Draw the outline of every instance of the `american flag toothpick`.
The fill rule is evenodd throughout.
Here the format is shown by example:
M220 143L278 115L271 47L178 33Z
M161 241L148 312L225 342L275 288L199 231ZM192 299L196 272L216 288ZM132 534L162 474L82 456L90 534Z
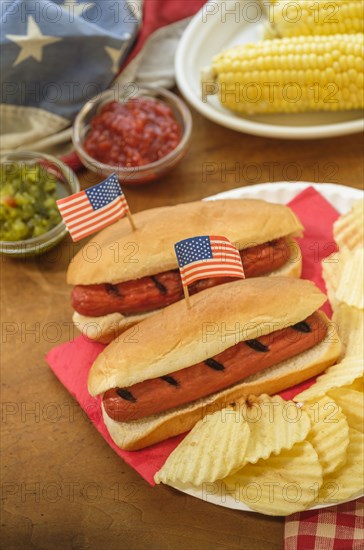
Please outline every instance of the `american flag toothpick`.
M242 262L239 252L235 246L224 236L196 236L196 237L185 239L175 244L175 250L178 262L185 296L188 308L190 304L188 290L188 286L197 280L215 277L245 278Z
M100 183L87 189L57 201L58 208L74 242L82 239L120 219L126 215L134 231L136 229L127 201L121 188L116 174L112 174L107 179Z

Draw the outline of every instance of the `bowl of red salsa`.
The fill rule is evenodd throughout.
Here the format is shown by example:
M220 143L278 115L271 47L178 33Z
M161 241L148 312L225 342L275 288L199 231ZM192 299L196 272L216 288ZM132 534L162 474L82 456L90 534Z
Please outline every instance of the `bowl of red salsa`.
M103 176L116 172L121 183L140 184L155 180L170 171L183 157L187 151L192 128L192 119L189 109L180 98L168 90L143 86L124 95L116 90L110 90L87 102L76 118L73 129L73 142L79 156L85 166Z

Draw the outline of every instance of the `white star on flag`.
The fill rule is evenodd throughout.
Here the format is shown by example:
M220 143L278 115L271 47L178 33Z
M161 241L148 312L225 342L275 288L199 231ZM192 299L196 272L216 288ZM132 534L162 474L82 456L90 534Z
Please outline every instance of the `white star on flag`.
M114 48L106 46L104 48L107 54L110 58L112 62L112 69L111 69L113 73L117 73L119 69L120 61L120 60L126 49L128 45L128 41L130 38L130 34L126 33L123 37L124 40L125 38L125 43L123 44L121 48Z
M61 38L43 35L40 28L31 15L28 18L27 35L6 35L7 38L18 45L21 49L13 65L13 67L21 63L31 57L33 57L36 61L41 62L43 57L43 48L47 45L61 41Z

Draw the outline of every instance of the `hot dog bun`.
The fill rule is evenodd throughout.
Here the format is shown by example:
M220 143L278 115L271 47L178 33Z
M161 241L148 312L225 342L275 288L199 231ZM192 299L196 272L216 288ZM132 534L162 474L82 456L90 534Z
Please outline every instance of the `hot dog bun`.
M191 297L191 309L183 302L178 302L139 323L137 332L132 334L130 329L105 349L96 360L89 374L88 387L91 395L98 395L114 387L128 387L148 379L167 375L212 357L241 341L257 338L301 321L318 309L326 300L325 296L312 282L284 277L270 277L241 280L209 289ZM188 430L200 418L206 404L220 406L228 400L235 399L245 393L274 393L317 374L336 361L341 349L338 338L330 333L332 342L323 342L290 360L260 373L229 389L183 407L140 420L125 423L113 421L104 414L106 423L115 442L126 449L137 449Z
M299 220L289 207L260 200L246 199L235 199L231 200L201 201L151 209L133 215L137 230L132 232L128 219L124 218L109 226L94 236L78 253L71 262L67 274L67 283L74 285L83 285L107 283L120 283L178 268L174 245L177 241L198 235L224 235L241 250L250 247L283 237L300 236L303 228Z
M76 327L86 336L90 339L96 341L103 343L109 343L119 335L130 327L138 323L144 319L158 312L158 310L142 314L125 316L120 313L113 313L108 315L97 317L90 317L74 312L73 317L73 321ZM268 276L282 276L296 278L300 277L302 269L302 256L298 243L292 238L290 238L290 257L285 265L269 274Z

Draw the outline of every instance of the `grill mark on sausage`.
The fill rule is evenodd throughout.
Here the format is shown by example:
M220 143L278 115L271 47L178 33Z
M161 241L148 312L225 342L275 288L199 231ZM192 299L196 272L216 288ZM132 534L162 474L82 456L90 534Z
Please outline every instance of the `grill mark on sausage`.
M304 333L308 333L312 332L312 330L309 324L305 321L300 321L302 322L299 322L294 325L292 325L292 328L300 332Z
M122 297L122 295L119 290L118 287L112 284L106 283L105 285L106 291L108 294L119 297Z
M224 365L215 360L211 358L210 358L203 362L206 364L206 365L214 370L218 371L222 371L226 369L225 368Z
M264 352L264 353L269 351L269 347L263 344L256 339L253 339L245 341L245 344L255 351L260 352Z
M122 398L127 401L129 401L135 403L137 402L137 400L133 394L131 392L124 388L118 388L116 391L117 394Z
M150 277L153 282L157 288L162 294L166 294L168 290L167 289L155 276L152 276Z
M165 381L169 384L175 387L179 387L180 385L178 381L173 377L168 375L164 375L166 376L161 376L160 378Z

